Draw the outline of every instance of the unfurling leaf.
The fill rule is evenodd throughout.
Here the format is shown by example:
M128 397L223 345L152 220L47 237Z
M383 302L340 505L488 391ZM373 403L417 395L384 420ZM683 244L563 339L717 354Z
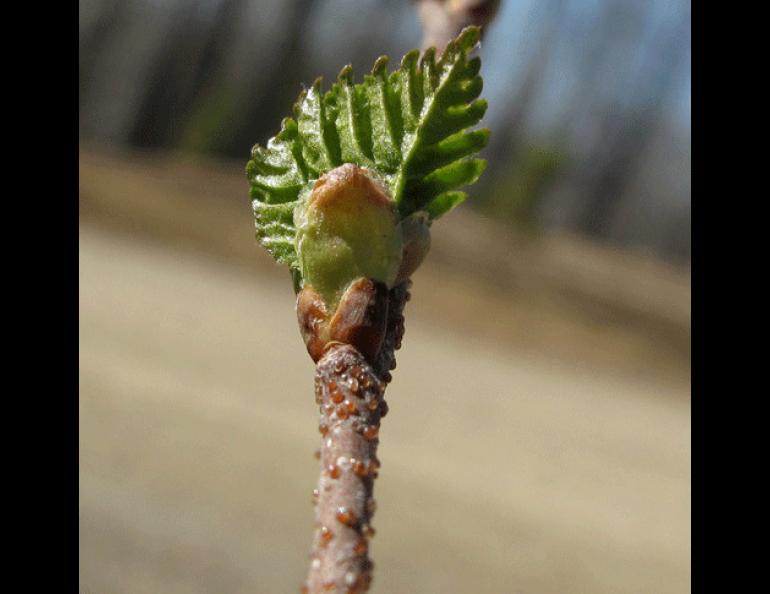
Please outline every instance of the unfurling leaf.
M255 146L247 168L258 239L276 260L289 266L297 284L303 268L298 254L295 221L302 218L309 194L316 180L336 167L348 163L367 169L388 191L398 223L416 212L423 212L429 223L450 211L467 197L456 189L476 182L487 162L472 157L488 142L489 130L467 130L479 122L486 110L486 101L478 98L482 89L479 57L467 57L479 41L479 28L469 27L448 45L441 58L437 59L433 48L420 55L417 50L407 53L396 70L388 74L386 57L380 57L362 83L354 84L352 67L344 67L330 90L322 93L320 79L302 93L294 107L294 119L286 117L278 135L269 141L266 148Z

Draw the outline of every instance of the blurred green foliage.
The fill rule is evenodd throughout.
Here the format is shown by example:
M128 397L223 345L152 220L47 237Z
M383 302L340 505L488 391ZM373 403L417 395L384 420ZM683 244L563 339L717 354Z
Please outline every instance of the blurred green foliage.
M224 152L230 139L223 136L223 131L228 129L227 123L232 120L237 104L232 90L226 86L221 86L203 97L199 104L194 108L186 125L180 143L180 150L214 155Z
M556 146L547 144L528 144L520 145L512 154L507 168L502 167L494 186L478 198L478 206L493 218L509 223L522 232L532 233L540 231L542 226L538 215L543 201L550 187L569 163L566 152Z

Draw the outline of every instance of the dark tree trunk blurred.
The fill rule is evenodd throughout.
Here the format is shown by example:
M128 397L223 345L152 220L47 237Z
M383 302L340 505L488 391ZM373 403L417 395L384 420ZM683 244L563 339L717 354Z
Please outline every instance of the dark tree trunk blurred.
M94 65L97 57L104 49L107 43L115 32L116 27L125 11L125 3L118 0L106 0L82 3L80 7L79 40L79 93L81 98L88 94L93 76Z
M236 22L242 0L223 0L215 6L213 15L206 18L202 15L202 5L211 0L196 0L193 4L184 3L178 7L173 19L173 23L157 56L146 92L137 115L130 141L137 146L150 147L164 147L175 146L179 143L195 100L201 90L205 89L224 60L229 40L228 33Z
M245 95L247 100L242 107L242 119L228 146L224 147L226 153L235 157L242 157L248 155L252 145L258 142L263 143L278 132L278 126L281 116L291 116L291 107L299 94L302 80L302 42L308 23L307 17L313 5L313 0L295 0L292 4L291 12L287 20L289 26L270 55L266 73L248 89ZM281 84L271 88L271 92L264 92L265 81L281 81Z

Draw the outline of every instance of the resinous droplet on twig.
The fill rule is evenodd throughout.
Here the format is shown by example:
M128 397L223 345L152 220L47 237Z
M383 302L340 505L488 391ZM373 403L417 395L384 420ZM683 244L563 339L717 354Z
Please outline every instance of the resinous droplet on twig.
M352 467L353 472L356 476L363 477L368 474L367 470L367 466L361 461L351 459Z
M357 517L353 511L345 507L339 507L336 514L336 518L339 522L348 526L354 525L357 521Z
M359 389L359 381L355 377L351 377L349 380L349 385L351 392L355 395L358 393Z
M333 533L327 526L322 526L319 533L319 537L322 545L323 546L327 545L334 537Z
M353 550L354 554L358 556L363 556L367 554L368 550L368 545L367 541L363 538L362 538L355 543Z

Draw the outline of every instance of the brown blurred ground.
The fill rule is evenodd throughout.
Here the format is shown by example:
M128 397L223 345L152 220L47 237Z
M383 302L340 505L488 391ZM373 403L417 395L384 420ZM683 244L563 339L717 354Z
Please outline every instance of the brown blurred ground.
M689 360L689 274L566 237L512 238L465 208L435 226L433 250L416 277L404 344L389 392L390 413L383 423L376 537L372 549L376 565L373 593L683 593L689 591L690 487ZM81 589L88 593L296 593L305 573L312 528L310 493L316 482L316 412L312 399L312 366L297 335L289 277L255 245L241 164L200 162L158 155L108 155L83 151L80 175Z

